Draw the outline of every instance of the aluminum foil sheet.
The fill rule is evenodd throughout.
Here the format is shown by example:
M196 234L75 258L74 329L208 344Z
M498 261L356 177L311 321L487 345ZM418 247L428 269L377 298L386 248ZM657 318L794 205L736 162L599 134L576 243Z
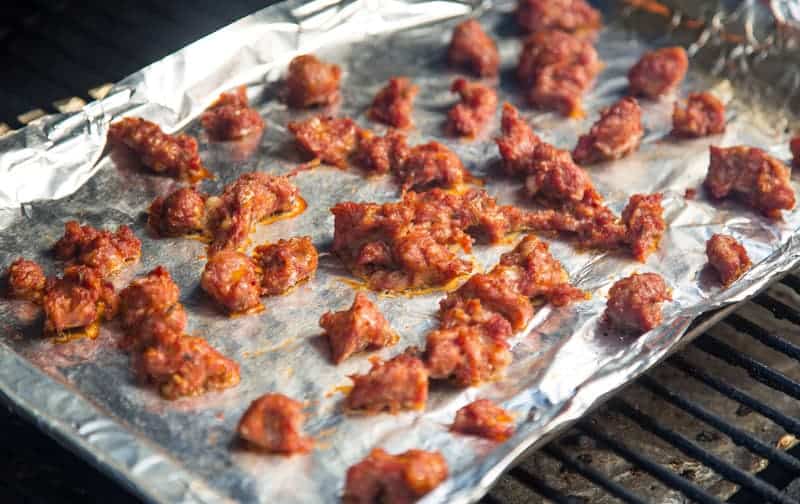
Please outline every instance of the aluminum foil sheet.
M691 321L705 312L750 297L798 262L800 211L787 212L782 222L769 221L733 202L713 204L700 192L694 201L683 198L686 188L699 188L707 170L709 145L752 144L788 161L788 130L795 118L789 105L800 74L786 64L787 38L754 28L774 21L764 3L748 1L731 9L695 1L685 12L634 9L624 2L600 1L607 25L596 44L606 67L586 99L586 119L570 120L526 108L512 79L520 39L511 19L512 3L472 4L443 1L412 3L397 0L319 1L306 4L291 0L252 15L123 80L107 97L74 115L46 117L0 141L0 267L21 255L37 260L52 274L57 266L48 252L70 218L102 227L130 224L143 242L143 259L116 279L117 287L163 263L180 284L192 332L242 364L242 382L232 390L169 402L135 380L127 355L118 349L119 328L106 323L97 339L58 344L41 336L41 314L31 304L0 299L0 390L4 399L142 496L154 502L336 502L341 494L346 469L378 445L392 452L413 448L440 450L449 462L450 478L425 498L425 502L475 502L514 460L679 346ZM519 182L496 177L497 151L491 138L499 126L499 112L488 134L470 143L442 137L445 112L457 99L448 89L456 74L446 67L444 55L453 25L472 13L497 39L503 61L500 97L520 106L543 139L569 149L604 108L625 93L627 70L647 48L681 41L689 47L693 67L679 94L710 87L726 101L730 115L725 135L679 143L668 138L672 102L643 102L646 135L639 151L625 160L589 168L591 176L614 210L620 211L631 193L662 191L669 228L658 251L643 265L617 254L577 251L567 243L550 239L553 252L578 286L592 293L591 300L563 308L542 307L526 330L512 338L514 361L500 382L461 390L435 385L425 412L346 417L340 408L350 374L369 369L367 354L332 366L317 323L322 312L348 307L354 292L347 272L329 252L333 229L329 207L341 200L388 201L398 198L397 186L387 179L370 179L324 166L298 175L296 182L309 205L301 216L258 227L253 244L309 233L322 254L317 278L285 296L265 299L266 312L232 319L220 314L199 288L205 245L187 238L157 239L146 232L144 211L153 197L173 189L175 181L150 174L104 149L108 123L123 115L138 115L157 122L170 132L182 130L200 137L203 160L218 176L201 187L213 193L245 171L287 172L302 161L285 129L288 121L308 114L291 113L278 99L281 75L292 56L309 50L344 67L343 100L336 113L351 116L370 128L364 113L376 91L393 75L409 75L419 86L412 143L438 138L454 149L502 203L528 204L518 196ZM309 418L306 430L318 440L312 454L287 458L247 452L235 439L235 425L250 401L271 390L305 401ZM675 301L664 306L665 324L638 338L603 332L597 327L611 283L636 271L660 272L672 288ZM259 143L209 143L195 118L222 91L242 82L268 125ZM512 411L519 422L516 434L502 445L449 433L448 426L458 408L479 397L491 398ZM386 358L411 345L423 346L442 292L413 297L372 295L402 338L400 344L377 353ZM705 267L704 242L715 232L728 232L742 240L756 265L732 287L722 291ZM476 247L474 261L487 269L512 245ZM695 22L687 29L690 7L712 13ZM777 66L780 79L768 77Z

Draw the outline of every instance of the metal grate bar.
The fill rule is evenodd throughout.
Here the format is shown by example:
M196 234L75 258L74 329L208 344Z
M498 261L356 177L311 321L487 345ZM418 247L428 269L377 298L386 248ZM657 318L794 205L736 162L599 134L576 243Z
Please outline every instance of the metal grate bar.
M726 396L746 406L752 410L771 420L788 432L800 437L800 422L786 415L736 388L725 383L700 370L678 355L676 355L667 360L667 363L675 367Z
M628 503L637 504L647 504L644 500L624 487L590 466L580 461L569 456L562 450L552 443L544 448L544 451L560 462L566 467L574 471L607 491L612 495Z
M727 436L737 445L743 446L752 452L762 457L778 463L788 469L800 474L800 461L784 452L774 448L753 437L748 433L732 425L719 416L709 411L697 404L676 394L664 387L648 376L643 376L638 379L639 384L683 410L718 430Z
M675 447L686 455L702 463L730 481L744 487L768 501L783 504L797 504L795 500L782 493L777 489L754 476L726 462L709 452L703 449L685 437L678 433L662 426L651 417L641 412L619 399L612 399L609 403L611 407L623 414L644 428Z
M631 463L641 468L666 485L679 491L694 501L704 504L722 504L722 501L711 495L694 483L680 476L632 450L620 442L591 426L588 421L582 420L577 424L577 428L592 438L597 442L607 447Z
M558 504L574 504L574 500L555 489L537 476L519 466L510 470L509 474L519 481L544 497Z
M781 279L781 283L783 283L788 286L794 290L798 293L800 293L800 278L793 274L790 274L785 276Z
M733 326L737 329L742 330L762 343L767 346L791 357L800 360L800 347L783 339L773 335L767 331L745 318L735 314L731 314L725 322Z
M795 398L800 400L800 384L756 360L745 355L710 335L707 334L693 342L694 346L732 365L745 369L751 377L760 382Z
M795 309L776 299L771 297L766 294L762 294L751 300L755 303L765 308L771 312L773 316L779 319L784 319L789 321L796 325L800 325L800 316Z

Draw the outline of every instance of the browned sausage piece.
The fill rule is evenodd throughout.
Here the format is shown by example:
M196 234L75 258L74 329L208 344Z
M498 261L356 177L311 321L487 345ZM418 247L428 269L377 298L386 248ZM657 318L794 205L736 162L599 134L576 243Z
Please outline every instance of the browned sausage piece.
M447 463L441 453L418 450L409 450L397 455L392 455L379 448L373 450L365 459L349 468L347 472L343 501L347 504L410 504L417 501L438 486L448 475Z
M172 177L193 182L201 180L211 175L203 165L199 155L197 142L193 137L183 134L175 136L164 133L159 126L141 118L127 117L111 125L108 132L108 139L111 144L125 146L136 154L143 165L155 173L162 173Z
M43 298L43 305L45 316L45 333L60 333L70 330L86 328L99 320L101 316L110 319L115 315L118 305L118 299L113 287L110 283L104 281L97 271L86 266L80 265L66 267L62 277L48 279Z
M201 122L204 129L212 140L223 141L235 140L253 134L262 132L265 126L263 120L258 112L250 107L246 92L246 88L243 84L233 91L221 94L219 98L201 115Z
M484 308L499 313L507 319L515 331L523 328L533 316L533 308L528 298L519 292L513 282L501 275L489 273L474 275L458 289L450 294L440 302L440 311L445 312L470 299L479 299Z
M636 194L631 197L622 214L622 222L626 227L626 240L634 257L641 262L645 262L648 255L657 250L666 227L663 215L662 201L663 197L661 193L655 193L650 195Z
M410 128L413 124L412 118L413 102L420 89L406 77L393 77L376 95L367 113L370 119L396 128L405 129Z
M644 130L641 121L641 108L634 98L626 97L601 111L601 115L588 133L581 136L573 152L573 158L579 164L590 164L605 161L619 159L633 152L637 149L644 134Z
M488 332L476 325L466 326L458 325L451 328L432 331L427 336L425 351L425 362L431 379L450 380L458 386L466 387L497 379L511 362L512 356L505 338Z
M383 315L371 300L363 293L359 292L356 295L351 307L347 310L336 312L326 312L320 319L319 324L324 330L329 343L333 362L338 364L354 353L369 349L376 349L394 345L399 338Z
M499 339L503 340L509 338L513 332L511 325L505 317L498 313L484 308L480 299L474 298L461 302L457 303L451 307L440 311L439 317L441 329L453 329L459 326L465 327L470 326L475 326L489 337L493 339Z
M201 278L201 288L230 313L244 313L260 309L261 277L254 261L243 253L231 250L224 250L215 253L208 259Z
M383 136L378 136L366 130L360 130L358 145L354 158L354 163L368 172L378 174L384 174L398 169L405 161L408 155L409 148L405 134L395 130L390 130Z
M254 250L254 258L261 271L261 296L272 296L282 294L298 284L311 278L316 271L318 263L318 253L309 236L280 239L277 243L261 245Z
M331 105L339 100L339 88L341 76L341 69L336 65L323 62L311 53L295 57L290 63L286 80L288 106L295 108L302 108Z
M240 419L237 429L239 436L252 445L268 452L284 454L305 453L313 447L313 440L303 434L302 429L305 417L302 411L302 404L282 394L271 393L264 395L253 401Z
M95 269L103 277L111 275L127 264L138 260L141 254L141 242L127 225L119 226L115 232L104 230L98 230L88 225L81 226L77 221L68 221L65 225L65 234L54 244L54 252L57 258L85 265Z
M542 142L525 120L520 115L518 110L507 102L503 104L501 126L502 136L496 138L495 141L502 159L504 172L511 176L524 175L532 171L532 161L535 157L536 147Z
M571 157L568 152L553 148L550 150L566 154L553 161L542 161L537 164L537 169L528 175L525 180L525 187L528 194L532 197L559 205L566 203L573 203L582 202L588 204L598 204L602 203L602 197L595 188L587 172L572 161ZM544 151L541 147L550 145L542 142L536 152Z
M505 410L487 399L479 399L459 409L451 427L452 431L464 434L477 436L496 441L505 441L515 432L514 418Z
M407 353L403 353L385 362L377 358L373 360L372 367L367 374L349 376L353 382L353 388L347 397L345 403L346 409L353 411L361 411L372 414L387 411L394 414L402 410L418 410L423 409L427 400L428 390L428 372L421 360Z
M182 336L187 324L186 312L179 301L180 290L164 266L159 266L143 277L136 279L120 292L120 318L127 335L126 346L139 350L150 346L166 344Z
M22 258L18 258L9 266L7 272L8 294L10 298L27 300L28 301L39 302L45 289L47 279L41 266L34 261Z
M612 325L624 331L644 333L658 326L662 320L661 304L665 301L672 301L672 296L662 277L654 273L645 273L643 274L633 274L616 282L610 289L605 314L606 320Z
M723 285L727 287L741 276L750 268L752 264L745 248L736 239L731 236L722 234L715 234L706 242L706 252L709 263L718 274Z
M205 201L206 197L192 188L179 188L166 197L157 197L151 204L148 211L148 225L161 236L178 236L202 232L205 227L206 213Z
M641 58L630 70L628 74L630 94L655 99L670 92L676 88L684 78L688 68L688 58L685 50L681 47L668 47L646 52Z
M725 114L725 108L722 102L709 92L693 93L689 95L685 108L675 103L672 119L673 123L672 135L678 137L695 138L723 133L726 127Z
M346 167L348 159L356 150L358 146L358 133L359 129L353 120L349 118L340 118L316 116L299 122L290 122L288 126L289 131L293 134L299 146L310 155L322 162L342 168Z
M396 176L402 183L403 192L410 189L423 189L435 186L449 188L455 187L463 183L471 177L469 172L456 154L444 145L434 140L425 144L417 145L411 148L406 159L396 172Z
M534 32L546 29L557 29L570 32L590 32L601 28L602 18L600 12L595 9L585 0L519 0L516 12L516 20L520 27L527 32Z
M460 94L461 101L448 111L447 131L453 135L473 138L482 131L494 115L498 101L496 92L492 88L476 82L469 82L465 79L459 78L452 83L451 91Z
M781 210L789 210L794 208L796 202L794 190L791 184L789 168L761 149L742 146L726 148L710 146L710 165L704 184L713 197L718 199L734 197L766 216L775 219L781 219Z
M474 19L468 19L455 27L448 50L448 60L450 65L464 68L479 77L492 77L498 74L500 59L496 45L493 39L485 33L478 21Z

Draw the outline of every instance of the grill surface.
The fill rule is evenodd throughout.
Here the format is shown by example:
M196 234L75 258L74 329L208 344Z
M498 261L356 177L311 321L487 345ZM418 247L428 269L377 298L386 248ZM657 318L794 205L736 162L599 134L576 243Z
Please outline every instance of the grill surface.
M795 446L800 435L800 277L792 275L738 310L665 363L642 378L558 439L511 470L483 500L487 503L555 502L559 503L728 502L798 502L800 491L800 446ZM97 2L90 0L34 0L5 6L0 26L0 57L4 70L0 85L0 128L17 128L42 114L77 107L103 93L103 83L115 81L186 44L272 2L245 0L222 2L207 0ZM136 502L135 498L11 414L0 414L5 452L0 479L0 500L6 502Z

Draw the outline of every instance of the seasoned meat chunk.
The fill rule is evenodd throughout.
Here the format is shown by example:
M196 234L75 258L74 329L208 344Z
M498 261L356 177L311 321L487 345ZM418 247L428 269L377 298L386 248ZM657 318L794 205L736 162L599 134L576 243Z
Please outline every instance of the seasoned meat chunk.
M137 365L141 376L157 386L160 393L164 398L171 399L187 396L195 396L211 390L220 390L237 385L240 380L239 365L212 348L203 338L184 336L164 343L146 348L137 359Z
M391 130L381 137L365 130L360 130L358 146L354 158L354 163L368 172L378 174L384 174L398 169L405 161L408 155L409 148L405 134L395 130Z
M413 124L412 118L413 102L420 89L406 77L393 77L388 82L376 95L367 113L368 117L372 120L397 128L405 129L410 128Z
M350 156L356 151L359 129L353 120L349 118L340 118L315 116L303 121L289 123L288 128L295 138L300 147L309 154L322 162L339 167L345 167Z
M588 164L618 159L624 157L637 149L644 133L641 121L641 108L634 98L626 97L600 112L601 116L588 133L581 136L573 152L573 158L579 164Z
M161 236L178 236L202 232L205 227L206 213L205 196L192 188L179 188L166 197L157 197L151 204L148 211L148 225Z
M318 263L318 253L309 236L280 239L277 243L261 245L254 250L254 257L261 270L261 295L270 296L282 294L301 282L308 280L315 274Z
M207 214L207 226L213 238L210 251L214 252L225 249L234 249L244 245L249 234L258 222L270 216L292 210L298 200L298 190L287 177L257 172L244 173L235 181L225 187L221 196L209 197L206 202Z
M164 133L159 126L141 118L127 117L111 125L108 132L108 141L114 146L125 146L137 155L141 164L148 168L155 173L160 173L183 180L194 182L201 180L211 175L203 165L199 155L197 142L193 137L183 134L175 136Z
M370 299L364 293L358 292L350 309L337 312L326 312L320 319L320 325L324 330L330 346L332 359L334 363L338 364L354 353L369 349L375 349L393 345L398 341L398 337L382 314Z
M503 169L509 176L524 175L532 171L537 147L542 142L525 120L521 118L518 110L512 105L507 102L503 104L501 126L502 136L495 138L503 163Z
M307 452L313 447L313 440L303 434L302 429L305 417L302 411L303 407L301 403L281 394L275 393L270 393L262 396L252 402L239 421L237 432L241 438L256 447L272 453L290 454Z
M221 141L234 140L263 131L265 124L258 111L249 107L249 102L246 92L246 87L243 85L230 92L224 93L201 115L201 124L211 139Z
M11 298L37 302L41 300L46 285L47 279L43 270L39 264L34 261L22 258L18 258L9 266L7 272L8 296Z
M626 228L626 240L634 257L640 262L644 262L649 254L657 249L666 227L663 215L662 201L663 197L661 193L655 193L650 195L636 194L631 197L622 214L622 222Z
M250 311L260 309L261 278L259 270L254 261L244 254L233 250L222 250L210 256L202 274L201 283L203 290L230 313L246 313Z
M478 21L474 19L469 19L456 26L453 32L447 55L450 65L464 68L478 77L492 77L498 74L500 59L497 47L493 39L485 33Z
M506 339L487 332L476 326L455 326L449 329L441 329L428 333L424 358L431 379L450 380L459 386L466 387L498 378L511 361L511 354Z
M606 320L612 325L624 331L643 333L653 329L662 322L662 313L661 304L665 301L672 301L672 296L662 277L654 273L645 273L643 274L633 274L616 282L610 289L605 314Z
M416 502L439 485L448 475L447 463L441 453L418 450L409 450L397 455L392 455L379 448L372 450L368 457L348 469L346 479L343 502L347 504L410 504Z
M436 186L450 188L458 186L470 178L470 174L456 154L444 145L438 142L432 141L425 144L417 145L411 148L405 160L395 173L402 184L403 190Z
M81 226L77 221L67 221L64 234L54 245L54 252L57 258L94 268L103 277L113 274L127 264L138 260L141 254L141 242L129 227L124 225L118 227L116 231L98 230L88 225Z
M579 202L590 204L598 204L602 201L602 197L595 188L587 172L576 164L571 159L566 159L569 155L564 151L568 155L556 161L543 161L538 164L537 169L526 177L525 186L527 193L531 196L556 204Z
M600 12L595 9L585 0L520 0L517 5L516 18L517 22L522 29L528 32L534 32L546 29L556 29L571 32L595 31L601 27L602 19Z
M781 219L781 210L789 210L794 208L796 200L790 177L790 169L781 162L760 149L742 146L726 148L710 146L710 165L704 184L714 198L720 199L732 196L766 216L775 219Z
M47 280L43 300L43 307L45 315L45 333L59 333L69 330L85 328L100 320L101 316L110 319L115 315L118 305L118 299L113 287L110 283L104 281L97 271L87 266L80 265L66 267L61 278L51 278Z
M287 101L291 108L302 108L331 105L339 100L339 90L341 75L341 68L334 64L325 63L312 54L304 54L296 57L290 62L286 79Z
M721 101L709 92L690 94L684 108L677 103L675 104L672 119L673 123L672 136L694 138L723 133L726 127L725 114L725 107Z
M172 341L182 336L187 324L186 312L179 301L179 289L166 269L162 266L158 266L144 277L132 281L130 285L121 291L119 297L121 323L127 334L125 345L140 350L147 347Z
M418 410L424 408L427 399L428 389L428 372L421 360L407 353L403 353L385 362L377 358L373 360L372 367L367 374L349 376L354 383L353 388L347 397L345 403L347 409L353 411L363 411L367 413L378 413L385 410L393 414L403 410Z
M655 99L670 92L676 88L684 78L688 68L688 58L685 50L681 47L668 47L646 52L641 58L629 71L628 76L630 94Z
M750 268L752 264L745 248L736 239L731 236L722 234L715 234L706 242L706 252L709 263L718 274L723 285L727 287L741 276Z
M480 299L474 298L461 302L456 303L451 307L441 310L439 316L441 329L453 329L460 326L462 327L473 326L475 327L492 339L507 339L512 335L513 329L508 320L499 313L486 309L483 305Z
M514 418L505 410L487 399L479 399L459 409L456 414L451 430L462 434L473 435L496 441L505 441L515 432Z
M497 95L493 89L480 83L470 82L460 77L453 82L451 91L460 94L461 101L448 111L448 122L446 128L451 134L457 136L474 137L483 130L487 123L491 121L497 107Z
M474 275L458 289L450 294L440 302L440 309L443 313L470 299L479 299L484 308L499 313L507 319L514 330L521 330L533 316L533 308L528 297L521 294L515 287L514 283L500 275L490 273Z

